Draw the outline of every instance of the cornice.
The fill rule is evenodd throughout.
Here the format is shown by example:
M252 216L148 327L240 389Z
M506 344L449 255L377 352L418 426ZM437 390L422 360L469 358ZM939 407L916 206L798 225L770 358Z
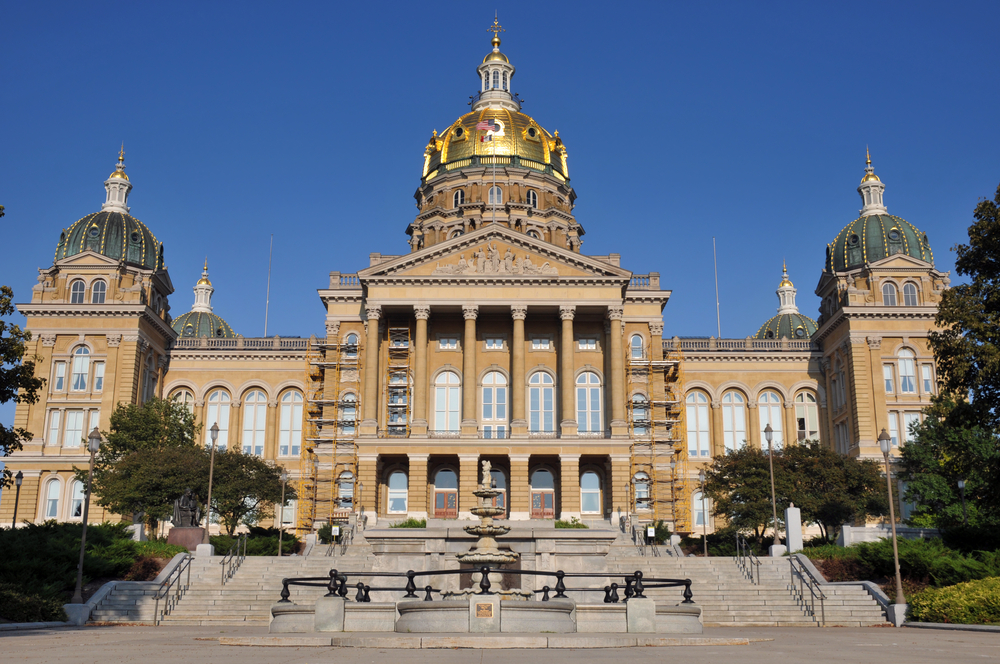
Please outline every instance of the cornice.
M745 361L773 363L778 362L784 363L793 362L820 362L823 356L822 352L817 350L811 351L784 351L740 352L728 350L720 351L687 351L682 352L682 362L726 362Z
M830 319L825 321L813 336L812 340L818 342L829 336L838 325L844 320L913 320L934 321L938 311L938 306L886 306L878 305L856 306L849 305L838 309Z
M270 361L279 360L300 361L305 359L306 351L272 350L235 350L229 351L221 349L172 349L168 351L169 360L231 361Z
M177 333L149 307L144 304L105 304L101 305L87 304L43 303L34 304L30 303L15 305L22 315L29 315L45 318L60 318L81 317L94 318L99 317L124 318L133 318L143 320L149 323L169 341L177 338Z

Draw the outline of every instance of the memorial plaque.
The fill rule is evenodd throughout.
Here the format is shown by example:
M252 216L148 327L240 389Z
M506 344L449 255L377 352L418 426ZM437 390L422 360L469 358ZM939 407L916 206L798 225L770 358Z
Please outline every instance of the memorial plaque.
M476 618L493 618L493 603L476 603Z

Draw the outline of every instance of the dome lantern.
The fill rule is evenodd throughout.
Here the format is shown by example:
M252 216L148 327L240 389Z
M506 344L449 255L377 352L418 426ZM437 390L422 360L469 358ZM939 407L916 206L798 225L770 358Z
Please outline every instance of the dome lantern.
M195 301L191 311L193 312L212 313L211 299L214 289L208 277L207 264L207 257L206 257L201 278L193 289L195 294Z
M130 209L126 203L132 186L125 172L124 157L124 148L123 143L115 169L105 182L106 194L106 201L102 207L102 211L116 212L127 214Z
M482 63L477 68L480 80L481 89L477 95L473 96L471 104L474 112L489 108L498 110L519 111L521 106L519 100L510 92L512 80L515 70L507 58L499 49L500 43L499 33L505 31L500 25L496 16L493 24L487 29L495 34L491 42L493 47L492 51L485 56Z
M857 190L862 199L863 207L859 212L862 217L878 214L887 214L887 209L884 204L883 197L885 186L874 172L870 157L870 154L866 146L866 173L861 182Z
M797 291L794 287L788 276L786 263L783 263L783 272L782 279L776 292L779 298L779 305L778 314L790 314L799 312L795 301Z
M817 331L818 327L816 321L800 313L797 307L795 299L797 291L790 280L787 271L787 266L783 263L782 279L776 292L779 299L779 305L776 316L772 317L762 325L754 337L760 340L775 340L783 338L788 338L794 340L807 340Z
M211 303L211 299L214 289L208 277L207 262L206 258L201 277L193 288L195 295L195 300L191 310L173 319L171 325L180 337L195 338L224 338L231 339L239 337L224 319L214 313Z

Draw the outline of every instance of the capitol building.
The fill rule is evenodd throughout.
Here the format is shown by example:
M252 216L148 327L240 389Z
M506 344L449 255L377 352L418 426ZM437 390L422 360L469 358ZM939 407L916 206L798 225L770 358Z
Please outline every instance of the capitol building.
M60 228L41 228L56 248L51 266L40 271L29 302L17 304L32 335L28 349L45 384L37 404L18 403L14 424L34 434L23 450L6 459L9 470L24 473L17 520L80 520L84 490L71 469L88 465L85 437L95 426L106 432L114 407L163 396L191 408L207 445L212 424L219 426L219 443L285 467L299 497L284 510L284 525L304 535L344 513L364 511L370 523L415 518L470 520L481 461L489 460L500 495L494 499L510 520L664 520L680 533L711 531L715 523L699 492L698 471L729 450L762 445L768 424L779 446L812 439L849 457L881 458L877 438L884 427L898 448L936 390L937 374L928 338L948 275L936 269L928 236L911 223L888 213L885 186L869 160L860 174L861 214L852 214L852 192L843 192L843 228L830 228L825 262L812 275L791 275L773 265L778 310L761 313L761 325L737 339L688 338L684 330L663 328L672 288L656 272L634 273L609 246L599 255L584 252L585 227L576 214L566 138L543 127L510 91L515 69L496 34L478 69L471 109L427 140L416 190L417 214L391 227L406 234L408 254L371 253L368 266L357 272L332 271L320 288L325 338L241 337L212 305L213 288L208 262L201 274L169 274L156 229L131 216L124 152L106 182L102 208ZM800 312L793 280L814 280L820 311ZM0 521L13 518L14 491L4 491ZM122 519L93 504L91 520Z

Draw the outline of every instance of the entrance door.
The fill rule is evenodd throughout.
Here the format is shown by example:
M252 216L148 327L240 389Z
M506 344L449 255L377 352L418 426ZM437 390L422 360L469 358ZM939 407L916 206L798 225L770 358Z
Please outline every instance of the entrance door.
M449 469L439 469L435 475L435 495L434 514L435 518L452 519L457 518L458 512L458 478L456 473Z
M554 519L554 478L551 472L545 469L538 469L531 474L531 504L530 517L541 519Z

